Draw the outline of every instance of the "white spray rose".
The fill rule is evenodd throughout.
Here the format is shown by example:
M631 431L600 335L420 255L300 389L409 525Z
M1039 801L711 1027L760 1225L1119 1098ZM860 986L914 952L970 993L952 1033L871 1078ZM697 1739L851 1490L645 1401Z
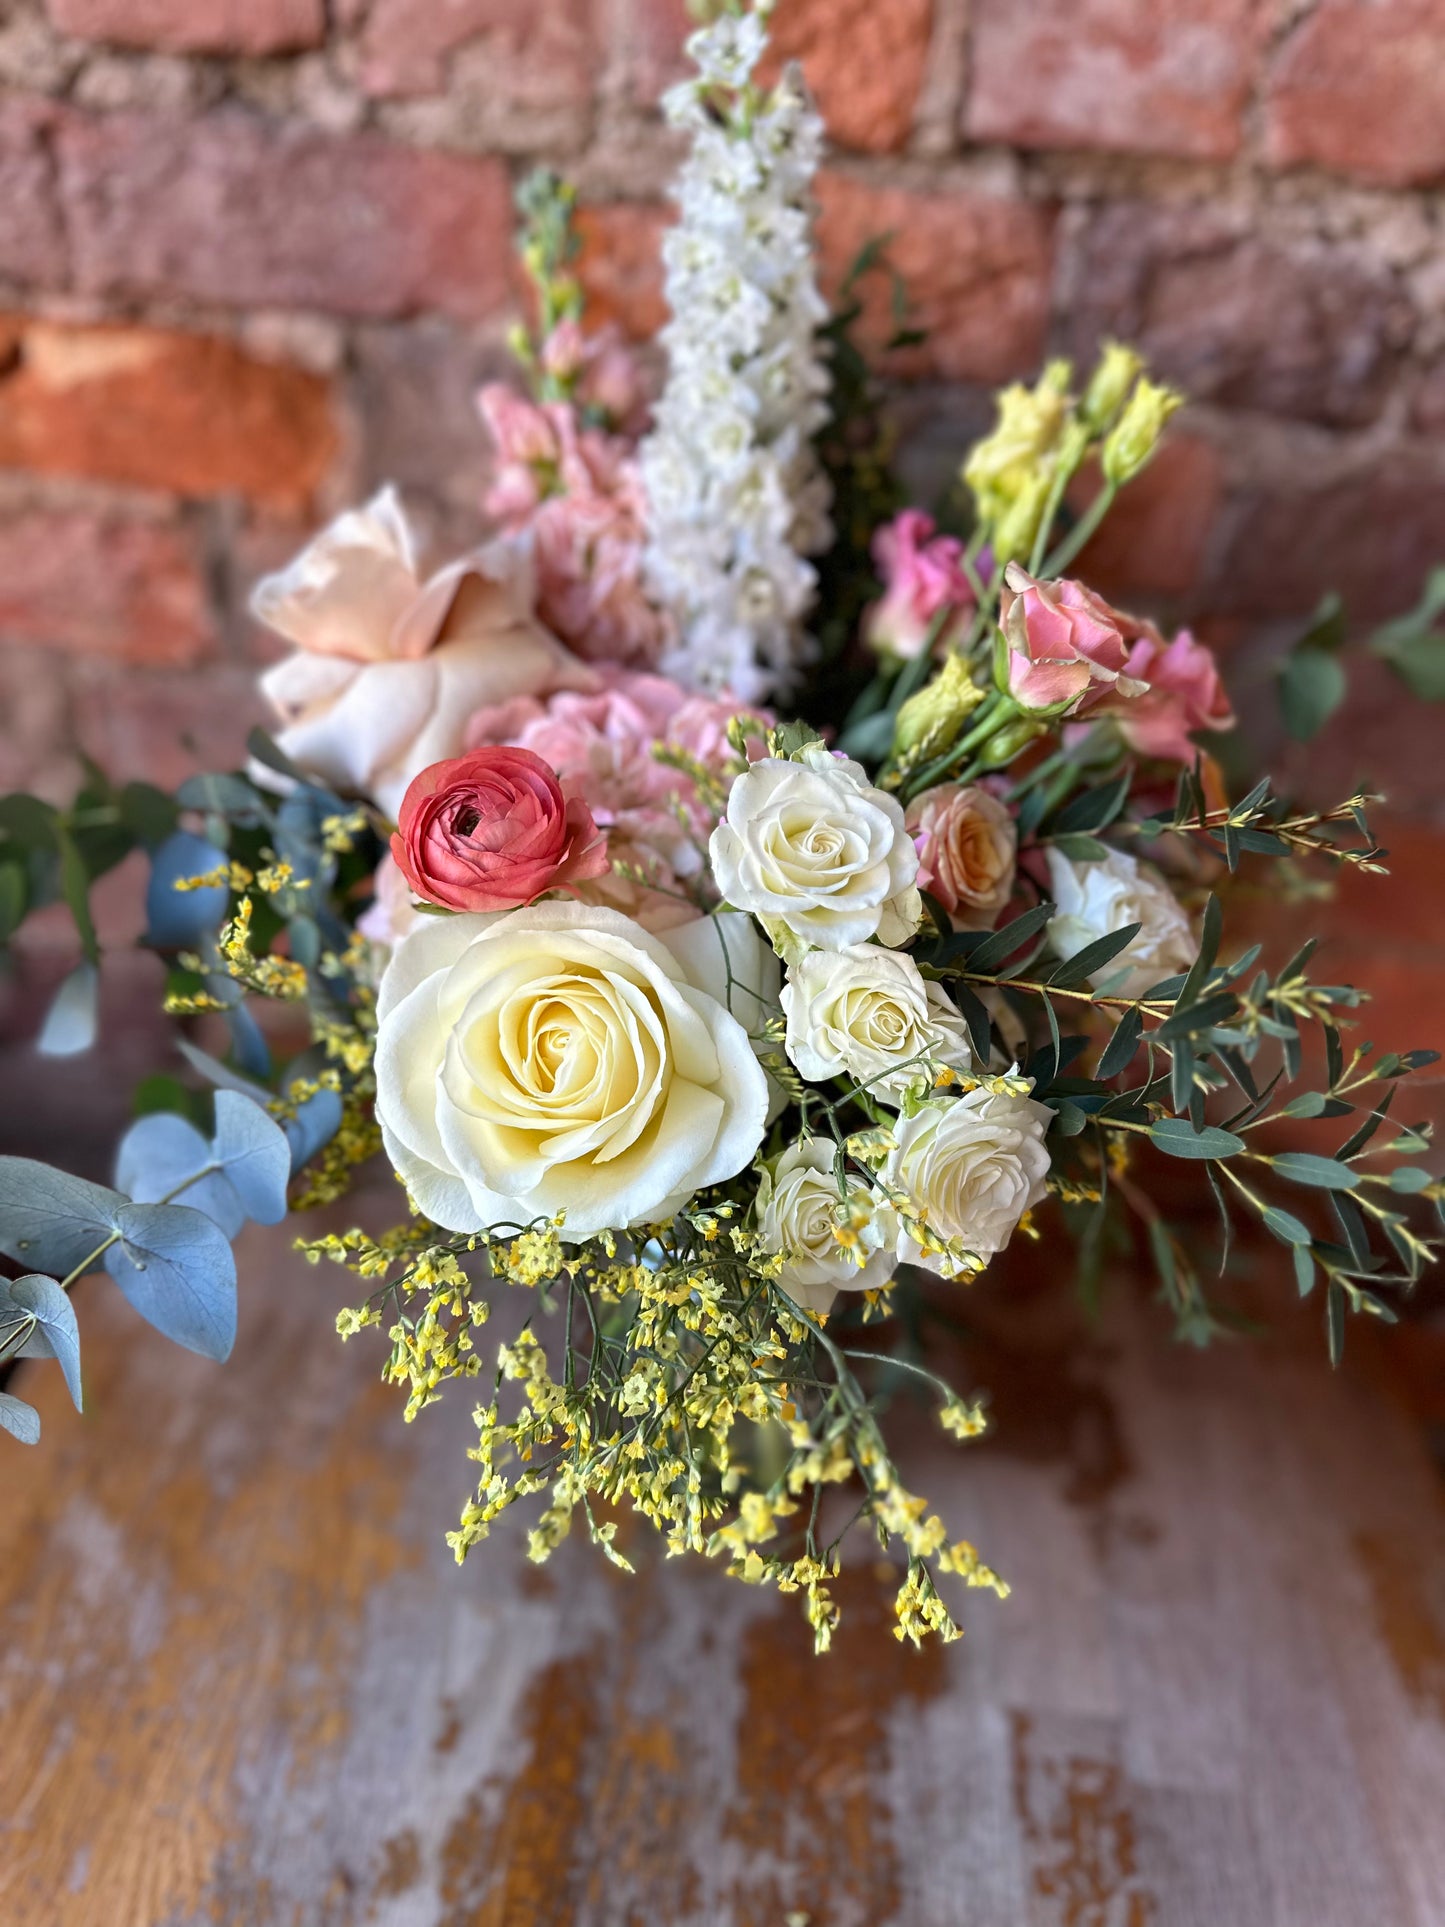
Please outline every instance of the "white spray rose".
M901 945L915 933L923 911L915 882L919 861L897 800L871 785L861 765L814 745L799 760L763 759L733 780L725 818L709 839L714 878L729 903L756 914L783 955L798 957L810 946L836 951L878 937L884 944Z
M838 1290L875 1290L886 1283L896 1267L897 1224L887 1206L876 1201L869 1187L846 1179L841 1190L836 1172L837 1145L830 1139L813 1137L801 1139L760 1172L755 1214L764 1249L788 1254L778 1281L795 1302L818 1315L827 1312Z
M927 1102L913 1117L900 1117L894 1129L896 1147L883 1166L883 1181L904 1193L938 1243L953 1242L984 1259L1005 1248L1022 1215L1043 1197L1051 1159L1042 1140L1053 1115L1048 1107L1029 1097L993 1092L981 1087L956 1100ZM899 1261L922 1264L951 1277L959 1270L944 1253L927 1250L906 1231L898 1242Z
M741 917L731 920L729 959L737 987L732 1015L719 996L718 934L692 925L659 937L614 910L552 900L514 912L430 918L396 947L379 988L376 1110L388 1154L420 1210L446 1229L467 1233L565 1212L562 1236L574 1240L671 1215L699 1188L735 1175L756 1155L769 1106L769 1085L748 1037L775 963Z
M1135 997L1157 982L1190 969L1199 949L1188 917L1161 877L1124 851L1112 851L1106 859L1075 864L1051 847L1048 852L1055 915L1046 927L1050 947L1059 958L1066 961L1095 940L1135 922L1141 926L1137 936L1094 976L1097 982L1124 968L1131 974L1120 983L1119 994Z
M938 1067L968 1070L973 1058L964 1019L940 984L925 980L911 957L873 945L856 945L840 951L811 951L792 967L781 999L786 1018L785 1049L800 1074L811 1081L845 1075L879 1095L899 1097L911 1087L933 1084Z
M597 678L532 616L532 589L521 560L497 545L465 557L423 582L418 572L415 539L394 490L386 487L363 508L345 513L320 533L287 568L258 582L251 598L252 614L295 645L295 652L262 674L261 687L279 716L278 744L301 769L344 793L365 795L394 818L411 777L432 764L461 753L467 722L476 709L564 688L592 689Z

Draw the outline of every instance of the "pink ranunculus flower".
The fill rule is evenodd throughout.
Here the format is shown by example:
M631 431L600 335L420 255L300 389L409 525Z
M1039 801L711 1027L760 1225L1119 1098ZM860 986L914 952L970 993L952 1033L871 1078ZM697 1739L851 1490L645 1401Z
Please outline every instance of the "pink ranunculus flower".
M597 428L584 427L571 403L537 405L494 383L481 390L478 404L496 446L498 462L482 506L506 539L528 547L535 567L539 614L571 648L586 659L645 667L657 661L669 634L666 619L645 593L641 568L646 528L646 500L632 441Z
M508 742L535 752L557 771L565 793L583 801L607 837L610 858L653 882L653 887L615 871L583 883L577 892L583 899L620 909L654 929L666 928L698 913L688 892L703 879L703 851L716 818L685 771L664 764L654 752L658 744L672 747L720 773L732 755L725 729L737 707L725 700L694 697L666 678L600 666L601 692L576 701L508 703L483 709L473 716L466 732L469 743ZM760 732L770 719L759 717Z
M1144 693L1120 704L1111 714L1127 743L1141 756L1192 764L1196 752L1190 736L1196 730L1224 731L1234 726L1235 719L1213 652L1184 629L1167 645L1152 625L1146 625L1128 653L1127 673L1147 686Z
M1065 578L1040 582L1014 561L1008 565L1001 594L1000 624L1008 649L1008 690L1024 710L1070 717L1093 711L1104 701L1142 696L1147 685L1128 673L1128 641L1140 631L1134 619L1120 613L1080 582Z
M919 854L918 885L935 896L960 928L992 929L1013 891L1018 838L1013 814L1001 799L979 785L940 784L923 792L908 805L905 822Z
M427 768L408 785L390 852L412 890L425 901L458 912L503 911L532 903L551 889L573 885L607 872L607 844L583 801L565 794L556 775L539 756L526 749L487 746Z
M877 530L871 550L885 585L885 595L864 614L863 639L874 652L905 660L915 659L926 646L931 628L943 617L934 645L943 653L960 639L975 606L975 596L962 566L963 546L956 538L938 534L933 520L919 509L908 509Z

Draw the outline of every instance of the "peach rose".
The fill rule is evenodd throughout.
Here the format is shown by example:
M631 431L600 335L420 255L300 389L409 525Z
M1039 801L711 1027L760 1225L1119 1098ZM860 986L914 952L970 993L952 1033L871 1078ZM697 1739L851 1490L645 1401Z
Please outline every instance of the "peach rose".
M934 895L954 919L965 928L991 929L1012 894L1017 848L1017 834L1013 816L1004 803L982 787L943 784L923 792L909 804L905 821L919 854L918 886Z

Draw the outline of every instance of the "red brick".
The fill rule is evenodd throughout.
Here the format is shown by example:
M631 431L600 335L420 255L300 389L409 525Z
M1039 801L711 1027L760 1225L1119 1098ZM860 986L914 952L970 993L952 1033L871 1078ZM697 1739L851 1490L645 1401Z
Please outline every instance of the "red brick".
M0 466L120 482L193 496L240 494L279 508L302 509L329 466L337 441L327 381L304 371L248 358L228 342L198 335L139 328L66 326L31 320L19 322L7 371L0 375Z
M583 102L590 97L596 61L588 7L575 0L390 0L374 0L361 40L361 85L366 92L383 97L436 93L446 88L448 55L465 46L477 46L486 61L489 90L523 107L544 108Z
M43 103L16 97L0 97L0 274L50 287L64 286L68 271L64 231L44 137L50 115Z
M430 310L472 318L491 314L507 303L512 220L507 175L501 162L408 149L371 136L331 137L294 125L274 125L232 108L191 123L127 114L98 118L66 117L57 132L63 194L73 243L76 282L87 294L176 295L222 304L300 307L365 317L392 317Z
M1412 412L1413 426L1423 433L1438 437L1445 436L1445 357L1433 363L1423 373L1414 400Z
M263 55L321 46L326 29L324 0L45 0L50 19L56 30L82 39L162 52Z
M1266 148L1269 158L1278 165L1315 164L1389 186L1428 185L1445 177L1445 0L1320 0L1284 41L1269 76L1265 105Z
M1237 153L1264 11L1257 0L1032 0L975 0L965 130L972 139L1043 148L1083 148L1226 159Z
M143 778L171 789L197 770L234 769L244 761L246 736L253 724L271 722L253 672L216 664L184 677L89 660L72 668L75 739L117 781Z
M587 296L589 322L614 323L635 340L650 340L668 317L660 256L661 236L674 218L669 209L658 203L610 203L582 207L578 212L577 229L582 244L576 271Z
M34 509L14 514L0 522L0 640L171 668L190 667L211 653L216 641L202 569L193 544L183 532L165 524L86 511Z
M1445 521L1445 481L1434 468L1401 455L1324 489L1287 495L1246 494L1231 505L1232 534L1222 549L1209 603L1219 613L1286 617L1307 614L1327 589L1339 590L1352 617L1365 621L1398 613L1415 604L1428 569L1440 562ZM1438 740L1439 710L1427 712Z
M823 115L832 140L840 146L872 153L899 150L907 141L927 63L932 25L932 0L809 0L779 0L772 23L770 56L762 77L773 79L785 59L798 59Z
M887 259L905 283L912 304L908 322L928 331L923 345L893 352L887 359L891 371L906 376L936 375L951 380L1000 381L1034 368L1043 349L1050 293L1053 218L1037 204L970 192L921 191L872 185L831 169L819 176L819 238L825 285L835 289L867 242L889 234ZM894 330L889 276L876 272L864 282L862 339L879 350Z
M1166 440L1149 466L1121 493L1099 531L1081 553L1074 572L1106 595L1179 595L1195 587L1221 498L1223 463L1214 445L1197 437L1177 433ZM1098 475L1085 476L1071 496L1072 505L1082 510L1098 491Z
M686 0L609 0L604 38L608 51L608 86L635 106L653 110L665 88L694 71L685 53L685 43L698 24L689 14Z
M1082 360L1110 333L1136 343L1148 354L1158 374L1179 384L1192 398L1350 427L1374 420L1386 398L1414 326L1414 313L1390 277L1345 245L1297 248L1252 231L1210 206L1115 202L1099 210L1085 232L1076 292L1066 303L1069 346Z

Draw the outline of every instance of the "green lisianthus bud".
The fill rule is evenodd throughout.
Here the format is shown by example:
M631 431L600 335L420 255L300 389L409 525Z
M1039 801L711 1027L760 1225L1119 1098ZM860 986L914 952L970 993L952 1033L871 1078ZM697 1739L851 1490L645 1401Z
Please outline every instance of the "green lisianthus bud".
M1144 377L1139 380L1117 424L1105 439L1100 456L1103 473L1109 483L1119 486L1133 479L1147 464L1155 452L1167 420L1185 401L1180 393Z
M1021 715L989 738L979 753L984 767L1003 768L1028 745L1046 733L1047 724L1033 716Z
M928 684L903 703L896 719L892 753L896 759L906 755L927 738L931 748L941 751L955 742L964 721L981 702L985 693L972 679L962 658L951 653Z
M1099 360L1081 404L1080 415L1095 436L1104 434L1114 420L1144 366L1143 357L1132 348L1111 339L1104 342Z
M1068 386L1072 371L1069 362L1061 360L1050 363L1033 389L1014 383L999 391L996 397L997 419L993 432L970 451L962 475L974 496L981 523L995 524L1024 492L1030 490L1041 470L1051 474L1055 450L1070 416Z
M1053 475L1051 466L1036 471L1017 493L995 526L991 540L995 567L1002 567L1012 560L1029 559L1052 491Z

